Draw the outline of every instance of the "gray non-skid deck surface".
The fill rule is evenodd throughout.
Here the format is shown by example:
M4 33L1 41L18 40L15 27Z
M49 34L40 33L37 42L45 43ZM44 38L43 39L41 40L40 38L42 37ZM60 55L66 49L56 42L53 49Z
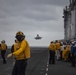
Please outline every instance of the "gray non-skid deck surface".
M47 48L31 48L31 57L28 61L27 69L26 70L26 75L76 75L76 67L72 67L69 65L72 65L68 62L58 61L57 60L55 65L51 64L49 66L48 61L48 52ZM12 58L8 60L7 59L7 64L3 64L1 59L1 55L0 58L0 75L11 75L12 68L13 68L12 62ZM9 51L8 49L7 54L11 52Z
M49 67L48 75L76 75L76 67L71 67L71 64L68 62L56 61L56 64L54 65L49 65L49 66L48 69Z

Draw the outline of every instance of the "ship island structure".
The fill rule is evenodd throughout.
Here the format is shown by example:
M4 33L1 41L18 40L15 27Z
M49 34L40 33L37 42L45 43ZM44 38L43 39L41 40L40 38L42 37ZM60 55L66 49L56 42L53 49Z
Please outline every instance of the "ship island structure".
M76 40L76 0L69 0L69 5L67 6L65 6L64 10L63 8L63 12L64 26L64 40Z

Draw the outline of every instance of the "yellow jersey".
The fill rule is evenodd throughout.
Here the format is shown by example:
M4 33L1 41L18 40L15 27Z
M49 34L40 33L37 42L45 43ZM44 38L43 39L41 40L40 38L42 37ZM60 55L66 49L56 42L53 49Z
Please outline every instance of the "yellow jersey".
M23 41L15 44L14 46L14 50L13 54L17 60L26 59L30 58L30 48L28 42L25 40L23 40Z

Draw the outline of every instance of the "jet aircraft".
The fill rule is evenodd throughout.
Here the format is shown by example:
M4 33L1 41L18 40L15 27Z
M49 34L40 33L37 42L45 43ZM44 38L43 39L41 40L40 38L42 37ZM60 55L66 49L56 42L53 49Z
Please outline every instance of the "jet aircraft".
M43 37L38 36L40 35L38 33L37 35L34 39L39 40Z

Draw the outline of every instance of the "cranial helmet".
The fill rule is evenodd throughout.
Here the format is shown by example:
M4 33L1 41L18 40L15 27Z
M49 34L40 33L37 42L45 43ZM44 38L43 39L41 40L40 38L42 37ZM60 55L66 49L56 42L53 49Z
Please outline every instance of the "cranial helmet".
M18 35L22 35L23 36L24 35L23 32L19 31L16 33L16 37Z
M19 31L16 33L15 39L16 38L20 43L25 37L25 36L23 32Z
M0 41L3 43L5 43L5 40Z

